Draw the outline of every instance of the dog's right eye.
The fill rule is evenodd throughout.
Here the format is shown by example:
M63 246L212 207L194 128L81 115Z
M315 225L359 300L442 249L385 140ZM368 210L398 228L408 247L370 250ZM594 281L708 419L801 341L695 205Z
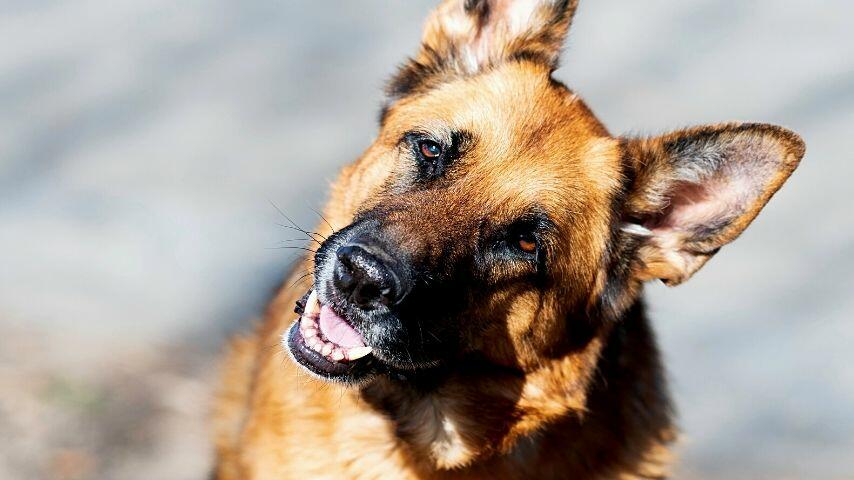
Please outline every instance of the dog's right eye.
M433 141L429 140L422 140L418 142L418 150L423 157L431 160L436 159L440 157L442 153L442 147L437 143Z
M412 138L409 139L413 154L415 155L422 180L428 180L439 176L443 173L447 159L445 148L441 143L423 136Z

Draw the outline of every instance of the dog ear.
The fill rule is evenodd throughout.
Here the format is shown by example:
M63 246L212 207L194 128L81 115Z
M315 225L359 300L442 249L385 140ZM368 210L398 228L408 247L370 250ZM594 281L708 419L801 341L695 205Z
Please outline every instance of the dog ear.
M686 280L724 245L732 241L749 225L766 203L796 168L805 151L805 145L798 135L782 128L763 124L725 124L677 131L660 137L644 139L623 139L624 158L631 180L623 210L623 232L638 239L632 274L639 280L662 279L667 285L676 285Z
M388 92L392 98L399 98L434 80L450 75L464 75L477 73L488 67L509 60L526 58L556 68L560 49L579 0L445 0L430 16L426 23L420 49L417 55L402 67L389 85Z

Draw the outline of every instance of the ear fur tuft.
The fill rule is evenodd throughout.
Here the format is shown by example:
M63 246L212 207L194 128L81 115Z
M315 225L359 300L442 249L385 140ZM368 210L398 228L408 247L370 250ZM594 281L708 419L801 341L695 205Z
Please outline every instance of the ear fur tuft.
M578 0L445 0L428 18L424 30L421 47L417 55L403 65L389 83L386 94L393 100L429 88L448 79L475 74L507 61L525 60L540 63L556 69L560 50L578 4Z

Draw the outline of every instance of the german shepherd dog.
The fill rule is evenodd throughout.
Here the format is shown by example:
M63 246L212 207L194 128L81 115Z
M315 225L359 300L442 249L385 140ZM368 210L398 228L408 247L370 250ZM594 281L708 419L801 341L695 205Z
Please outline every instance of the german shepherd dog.
M233 340L214 414L218 479L358 478L621 479L665 477L676 431L663 370L642 299L642 283L657 279L674 286L688 279L725 245L739 236L798 165L806 148L797 134L779 127L755 123L727 123L689 128L654 137L612 136L577 94L552 77L561 45L577 6L577 0L446 0L428 17L420 49L390 81L376 141L333 184L315 254L298 265L314 273L309 292L281 288L256 334Z

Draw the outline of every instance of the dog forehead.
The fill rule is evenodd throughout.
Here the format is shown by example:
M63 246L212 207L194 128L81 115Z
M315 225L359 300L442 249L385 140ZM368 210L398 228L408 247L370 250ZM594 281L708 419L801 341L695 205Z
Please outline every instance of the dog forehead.
M479 140L507 146L525 146L527 139L543 140L551 132L556 136L569 133L576 136L607 135L604 128L574 93L551 78L549 69L541 65L527 62L498 65L485 73L446 81L425 92L402 99L389 110L384 130L397 135L408 129L453 128L469 130L478 135Z
M620 187L619 145L616 140L605 137L590 137L577 142L570 150L548 147L543 151L533 149L523 152L511 159L506 158L487 160L467 158L473 164L460 173L451 192L457 201L476 206L483 216L508 221L536 210L546 214L560 226L574 217L584 217L584 223L589 225L607 222L607 217L603 213ZM477 157L489 157L487 152Z
M564 86L552 80L548 69L539 65L520 62L501 66L480 75L449 81L428 92L403 100L390 111L384 129L391 142L409 130L432 131L442 134L452 131L464 131L472 137L471 147L453 168L451 175L457 187L446 192L446 199L478 204L483 209L512 215L536 205L550 211L564 209L578 210L593 202L606 202L608 193L615 188L619 172L618 146L580 98Z

